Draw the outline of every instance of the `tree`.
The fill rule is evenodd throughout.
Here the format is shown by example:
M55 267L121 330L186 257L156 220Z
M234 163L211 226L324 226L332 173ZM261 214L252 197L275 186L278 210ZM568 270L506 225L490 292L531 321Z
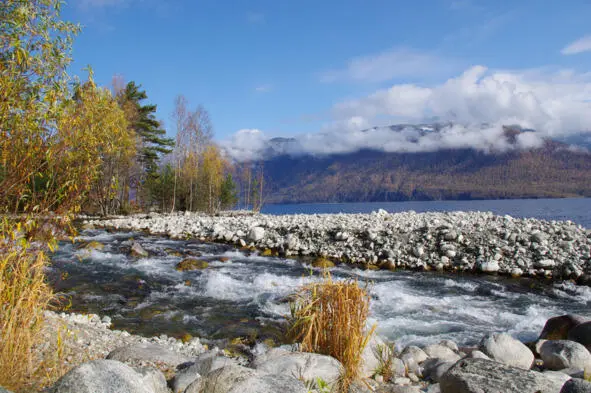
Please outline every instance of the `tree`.
M221 209L231 209L237 205L239 199L237 192L237 187L234 181L231 173L228 173L225 178L221 185L220 197L220 201Z

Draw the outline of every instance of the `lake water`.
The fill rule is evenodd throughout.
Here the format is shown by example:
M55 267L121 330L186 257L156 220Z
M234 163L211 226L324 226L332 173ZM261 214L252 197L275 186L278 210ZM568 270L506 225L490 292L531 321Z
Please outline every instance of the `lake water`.
M570 220L591 229L591 198L568 198L566 199L523 199L489 200L451 201L424 201L369 203L339 203L329 204L325 203L311 204L270 204L263 207L262 212L268 214L305 214L328 213L367 213L381 209L391 212L399 212L411 210L418 212L445 211L489 211L499 215L510 215L514 217L533 217L546 220Z

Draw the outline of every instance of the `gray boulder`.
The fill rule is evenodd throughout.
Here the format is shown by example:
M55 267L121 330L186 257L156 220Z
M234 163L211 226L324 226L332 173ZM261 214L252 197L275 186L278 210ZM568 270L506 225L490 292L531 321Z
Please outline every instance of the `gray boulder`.
M143 382L147 386L152 386L155 393L167 393L169 392L166 379L163 373L159 370L155 368L151 367L139 367L134 369L139 375Z
M71 370L57 381L50 389L49 392L54 393L154 393L161 392L160 386L154 386L150 378L146 378L127 365L114 360L96 360L81 365Z
M303 382L293 376L284 374L274 375L270 375L255 376L234 385L228 393L307 393L308 391Z
M458 346L455 342L451 340L446 339L439 342L439 345L441 345L445 346L449 348L453 351L457 353L459 350Z
M380 337L374 334L370 339L367 344L362 353L362 358L361 375L366 378L373 376L376 370L380 364L380 355L383 357L393 356L395 354L390 353L390 349Z
M181 367L172 381L173 393L186 392L186 388L197 380L201 380L202 376L207 374L214 370L231 365L238 365L237 361L231 358L219 355L214 350L198 355L192 362L185 364L185 367Z
M567 337L569 341L570 340L575 341L585 346L587 350L591 351L591 320L577 325L570 330Z
M231 391L233 387L239 385L255 376L260 376L255 370L243 367L241 366L231 365L225 367L219 368L209 373L203 377L200 392L205 393L227 393Z
M478 350L473 350L475 351L470 352L467 357L470 358L478 358L483 359L490 360L490 357Z
M481 351L492 359L504 363L508 365L525 369L530 369L534 360L534 355L528 347L508 334L504 333L494 333L485 337L484 337L479 346L480 351Z
M445 361L447 360L436 358L431 358L422 363L423 371L423 377L430 380L434 382L439 382L440 378L452 367L455 362Z
M436 358L450 362L454 362L459 361L461 357L451 349L449 347L439 344L434 344L426 346L422 350L427 354L429 358Z
M559 392L564 383L548 377L541 373L510 366L498 362L482 359L462 359L451 367L441 378L440 383L441 393L554 393Z
M176 367L180 364L190 361L191 359L183 355L173 351L164 346L151 343L140 343L114 349L107 357L107 359L116 360L123 362L136 361L143 361L156 363L159 362Z
M278 374L295 376L304 380L315 380L318 376L332 386L337 381L341 373L342 367L341 363L332 357L313 353L297 352L284 352L282 353L277 351L274 356L269 356L265 362L255 364L258 372L265 374Z
M553 370L559 370L567 368L577 368L582 369L591 368L591 355L589 352L583 345L573 341L563 340L558 340L554 341L548 340L540 340L536 345L536 349L544 363L545 368Z
M575 315L563 315L548 319L538 339L555 340L565 340L568 336L568 332L574 327L586 321L586 319L581 316Z
M591 383L588 382L582 379L573 378L566 382L562 388L559 393L591 393Z

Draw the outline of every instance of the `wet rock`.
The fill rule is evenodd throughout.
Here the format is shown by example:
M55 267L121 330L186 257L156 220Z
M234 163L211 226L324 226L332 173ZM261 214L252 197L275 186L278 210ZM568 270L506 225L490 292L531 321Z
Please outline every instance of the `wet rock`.
M209 265L209 263L205 261L194 258L185 258L185 259L178 263L175 268L178 271L182 271L201 270L206 269Z
M132 256L140 258L144 258L149 256L149 253L142 247L140 243L136 242L135 241L131 247L131 248L130 252Z
M534 360L534 355L528 347L508 334L504 333L494 333L485 337L484 337L479 346L479 350L494 360L501 362L510 366L518 367L524 369L530 369Z
M546 340L540 340L536 345L536 349L544 363L545 368L553 370L559 370L572 367L582 369L591 368L591 355L589 352L583 345L573 341L563 340L550 341Z
M163 363L175 367L182 363L190 361L190 358L173 351L166 347L161 345L150 343L139 343L115 349L106 357L109 359L125 362L132 361L144 361L156 363Z
M331 268L335 266L334 262L333 262L326 258L322 257L318 257L312 262L312 266L318 268Z
M573 378L565 383L559 393L591 393L591 383L581 379Z
M591 349L591 321L585 322L577 325L570 330L568 334L568 339L579 343L585 346L589 352Z
M452 366L440 379L441 393L555 393L560 391L565 381L559 382L545 376L541 373L510 366L498 362L481 359L463 359Z
M161 393L160 386L154 386L150 378L145 378L139 374L132 368L120 362L113 360L96 360L81 365L71 370L56 382L49 390L50 393Z
M306 380L314 380L317 378L321 378L332 386L339 378L342 366L337 360L329 356L321 355L312 353L296 352L282 352L276 351L270 356L265 361L256 365L256 369L262 373L289 375L296 375Z

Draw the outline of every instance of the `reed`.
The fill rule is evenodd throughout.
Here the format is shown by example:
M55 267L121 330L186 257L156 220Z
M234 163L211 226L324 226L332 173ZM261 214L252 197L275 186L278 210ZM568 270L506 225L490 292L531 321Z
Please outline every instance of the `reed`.
M362 353L375 329L375 325L368 329L367 324L370 300L366 286L360 286L357 280L334 281L327 271L321 282L310 284L300 289L291 304L291 314L289 335L292 340L301 344L301 351L318 353L331 356L340 361L343 366L341 377L337 384L338 391L347 392L351 383L359 377L362 364Z

